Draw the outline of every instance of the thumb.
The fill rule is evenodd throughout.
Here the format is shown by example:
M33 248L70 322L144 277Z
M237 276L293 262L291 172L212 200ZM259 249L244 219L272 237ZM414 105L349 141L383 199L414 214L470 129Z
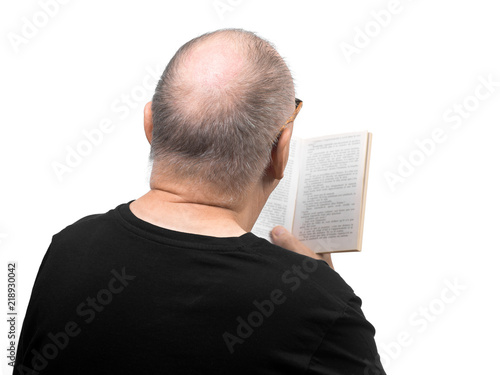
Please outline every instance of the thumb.
M300 241L292 234L282 226L275 226L271 232L271 239L274 244L281 247L294 252L317 259L324 260L334 270L330 254L317 254Z
M293 243L293 239L294 239L290 232L285 228L282 226L277 226L272 229L271 234L271 239L274 244L281 247L285 248L289 250L292 250L294 244Z
M300 253L304 255L313 256L314 252L311 250L301 242L286 229L282 226L275 226L271 232L271 238L272 242L276 245L295 252Z

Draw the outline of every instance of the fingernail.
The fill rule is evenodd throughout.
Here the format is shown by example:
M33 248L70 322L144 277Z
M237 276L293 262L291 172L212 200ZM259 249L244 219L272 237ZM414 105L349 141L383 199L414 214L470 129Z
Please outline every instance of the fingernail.
M287 231L282 227L277 227L273 230L273 234L278 237L285 233Z

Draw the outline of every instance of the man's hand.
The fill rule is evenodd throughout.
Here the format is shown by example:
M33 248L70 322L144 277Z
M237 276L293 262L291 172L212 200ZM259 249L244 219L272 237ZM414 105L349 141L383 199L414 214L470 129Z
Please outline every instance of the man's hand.
M313 251L306 246L295 237L282 226L277 226L272 229L271 235L271 239L274 244L294 252L317 259L326 261L332 269L334 269L331 258L331 256L329 253L325 254L318 254Z

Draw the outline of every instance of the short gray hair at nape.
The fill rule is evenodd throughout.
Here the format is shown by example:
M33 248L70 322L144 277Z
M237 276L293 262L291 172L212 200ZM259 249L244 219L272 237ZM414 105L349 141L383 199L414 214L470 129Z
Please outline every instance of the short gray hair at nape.
M279 129L293 112L295 93L293 79L288 67L271 43L251 32L239 29L224 29L204 34L184 44L175 54L165 69L157 86L152 100L153 128L150 157L152 164L152 180L158 178L186 182L209 190L225 201L234 201L240 196L265 173L271 159L271 152ZM200 90L195 86L203 84L183 75L186 62L192 52L199 46L213 38L220 38L243 57L242 67L229 83L215 89L207 88Z

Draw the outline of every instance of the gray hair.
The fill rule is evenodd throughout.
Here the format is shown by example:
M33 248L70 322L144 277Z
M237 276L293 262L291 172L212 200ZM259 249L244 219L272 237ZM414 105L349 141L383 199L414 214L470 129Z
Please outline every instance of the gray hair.
M251 185L264 174L270 161L272 149L279 129L293 111L295 91L292 76L286 64L271 43L259 37L254 33L239 29L225 29L204 34L184 44L176 53L167 66L161 77L152 100L153 126L150 159L153 164L153 173L159 173L162 177L175 179L182 178L194 183L208 186L221 197L232 199L241 195ZM222 37L242 54L244 60L242 69L237 77L224 87L216 90L208 90L206 94L192 98L192 90L181 73L184 62L191 51L202 42L212 37Z

